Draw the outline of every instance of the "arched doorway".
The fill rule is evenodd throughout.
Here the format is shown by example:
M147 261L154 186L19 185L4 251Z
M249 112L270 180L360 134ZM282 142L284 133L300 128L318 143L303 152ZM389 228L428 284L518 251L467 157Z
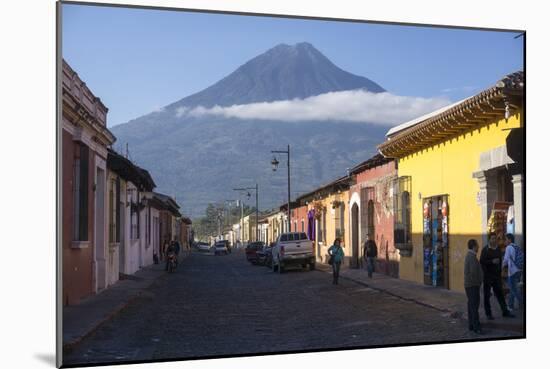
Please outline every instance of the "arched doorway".
M351 234L352 242L352 267L357 268L359 267L359 208L357 204L358 203L354 203L351 208L352 222L351 220L352 230Z

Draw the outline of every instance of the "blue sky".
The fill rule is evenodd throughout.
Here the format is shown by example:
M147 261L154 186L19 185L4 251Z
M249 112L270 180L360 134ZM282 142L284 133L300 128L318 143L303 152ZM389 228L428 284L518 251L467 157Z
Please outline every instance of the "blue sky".
M523 40L513 38L518 33L323 21L134 9L64 4L62 12L63 37L62 42L63 56L93 91L109 107L108 125L112 126L140 116L208 87L230 73L250 59L280 43L310 42L340 68L373 80L393 94L428 98L443 97L455 101L471 95L491 85L506 74L523 69Z

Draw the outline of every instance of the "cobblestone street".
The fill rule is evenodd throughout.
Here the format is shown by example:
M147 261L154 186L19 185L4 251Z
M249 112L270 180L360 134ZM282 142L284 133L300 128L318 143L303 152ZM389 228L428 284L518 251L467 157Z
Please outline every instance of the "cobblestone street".
M469 332L464 321L452 319L436 310L379 292L347 280L341 280L339 285L331 285L331 275L324 272L290 269L284 274L274 273L266 267L252 265L245 260L244 253L238 251L223 257L195 252L182 261L175 273L162 275L142 296L110 321L104 324L64 356L64 365L121 361L180 358L193 358L214 356L384 345L519 336L516 332L491 330L481 337Z

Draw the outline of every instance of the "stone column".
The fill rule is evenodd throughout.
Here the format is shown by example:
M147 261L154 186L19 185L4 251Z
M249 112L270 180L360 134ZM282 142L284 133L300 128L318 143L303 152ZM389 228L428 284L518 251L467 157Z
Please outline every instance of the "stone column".
M525 246L524 243L523 232L524 228L523 221L523 209L524 205L523 187L524 189L523 180L523 174L512 174L513 193L514 201L514 222L515 240L517 245L521 247Z
M490 171L477 171L479 172L474 172L472 176L478 180L480 189L478 195L478 203L481 208L482 217L481 219L482 245L479 245L482 247L488 243L488 239L487 235L488 231L487 225L492 209L493 204L497 197L496 178L496 174Z

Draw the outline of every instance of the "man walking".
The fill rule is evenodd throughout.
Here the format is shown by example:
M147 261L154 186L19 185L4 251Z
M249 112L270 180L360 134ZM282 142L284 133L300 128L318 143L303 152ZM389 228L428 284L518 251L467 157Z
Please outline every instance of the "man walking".
M368 277L372 279L372 275L375 268L375 261L377 257L377 247L375 241L367 237L367 241L365 243L365 251L364 253L367 264Z
M509 233L505 237L506 248L502 266L508 268L508 283L510 290L508 301L508 309L513 310L515 300L516 298L521 305L522 299L518 290L517 285L520 281L523 268L523 254L521 249L514 242L514 235Z
M503 317L515 317L509 311L506 305L502 288L501 275L502 254L498 246L496 233L492 232L489 235L489 244L484 247L481 252L480 261L483 271L483 283L484 303L485 313L488 320L494 320L491 309L490 301L491 295L491 288L501 308Z
M479 318L479 312L478 312L480 301L480 287L482 283L483 273L481 266L477 258L477 253L479 246L475 239L470 239L468 242L468 251L465 258L464 267L464 284L467 297L469 330L473 331L478 334L482 334Z

